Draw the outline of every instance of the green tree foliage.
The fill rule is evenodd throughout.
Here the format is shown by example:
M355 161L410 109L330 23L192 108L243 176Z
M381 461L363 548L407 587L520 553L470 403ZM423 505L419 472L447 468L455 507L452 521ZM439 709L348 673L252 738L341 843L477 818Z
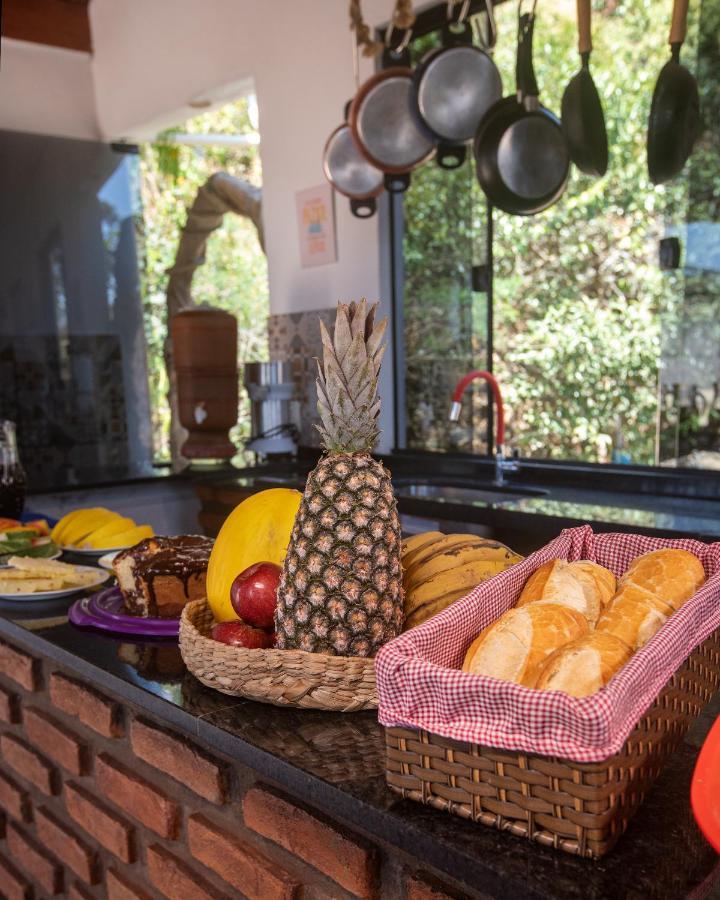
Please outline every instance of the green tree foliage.
M142 278L155 456L160 459L169 457L169 410L167 402L167 378L163 358L163 343L167 332L166 287L168 269L173 263L181 228L199 188L216 172L224 171L261 186L260 156L258 147L188 146L171 143L168 139L173 132L200 134L238 134L253 131L248 100L244 98L218 110L199 115L141 147L140 168L143 215L140 225L144 260ZM267 335L268 295L266 258L259 245L254 227L250 222L228 213L221 227L209 237L205 264L196 269L193 281L193 300L229 310L237 317L239 332L239 362L267 359ZM245 399L242 395L238 429L234 437L238 440L248 432L248 419Z
M667 36L670 6L642 0L594 2L594 46L591 67L605 110L611 158L608 174L598 181L573 170L565 195L546 212L529 218L494 212L494 365L507 399L510 440L524 455L606 461L618 428L634 462L654 463L661 331L673 329L682 295L682 276L658 269L658 241L669 226L683 224L687 213L687 176L657 188L648 183L645 149L646 126L655 79L668 57ZM478 186L467 191L467 173L448 175L431 164L415 174L406 203L405 267L406 350L409 371L428 359L454 356L453 378L460 363L483 364L485 334L478 327L478 301L469 299L468 268L471 259L482 262L484 203ZM559 115L563 89L579 67L573 3L539 4L534 46L535 66L543 103ZM469 419L455 432L446 425L448 394L444 385L429 417L418 374L408 382L409 444L428 446L420 429L412 428L419 407L425 410L435 430L434 448L475 448L478 427L482 422L479 390ZM517 5L509 2L498 7L499 42L494 56L502 73L505 95L513 92ZM452 328L459 310L465 309L464 327Z

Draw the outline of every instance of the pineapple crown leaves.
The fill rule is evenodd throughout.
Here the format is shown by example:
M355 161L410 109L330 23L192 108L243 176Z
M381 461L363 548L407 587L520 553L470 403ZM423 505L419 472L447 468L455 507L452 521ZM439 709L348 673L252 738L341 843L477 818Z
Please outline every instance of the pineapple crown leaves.
M387 326L387 317L375 324L376 303L369 307L364 297L359 303L338 304L333 337L321 320L320 327L323 346L323 361L317 360L318 368L317 388L318 394L318 410L322 423L317 426L326 449L332 453L371 452L379 434L377 422L381 401L377 395L377 382L385 347L383 340Z

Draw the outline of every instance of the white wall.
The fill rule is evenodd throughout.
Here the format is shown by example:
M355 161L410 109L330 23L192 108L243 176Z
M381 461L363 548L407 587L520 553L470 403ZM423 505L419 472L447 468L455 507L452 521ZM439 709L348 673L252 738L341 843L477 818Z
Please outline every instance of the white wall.
M91 57L88 53L56 48L2 37L1 47L2 65L0 72L0 129L38 133L71 138L94 139L100 135L96 116Z

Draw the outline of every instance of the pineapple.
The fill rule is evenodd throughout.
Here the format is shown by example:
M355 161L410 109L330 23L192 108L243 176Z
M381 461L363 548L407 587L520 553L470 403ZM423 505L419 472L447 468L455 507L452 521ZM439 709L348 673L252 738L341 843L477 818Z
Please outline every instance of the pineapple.
M369 657L403 629L403 610L400 527L389 472L369 454L380 434L377 423L380 407L377 386L387 320L373 324L377 303L368 309L364 299L358 304L338 304L333 338L320 322L324 362L318 361L318 411L321 419L320 430L325 453L309 476L291 536L279 586L276 619L277 647L329 654Z

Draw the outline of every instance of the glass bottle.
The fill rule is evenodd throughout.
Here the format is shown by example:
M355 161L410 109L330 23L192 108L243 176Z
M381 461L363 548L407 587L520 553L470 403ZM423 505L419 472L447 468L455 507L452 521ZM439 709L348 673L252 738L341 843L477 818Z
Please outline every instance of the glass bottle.
M15 423L9 420L0 420L0 517L20 518L24 505L26 488L26 476L20 461L17 447Z

